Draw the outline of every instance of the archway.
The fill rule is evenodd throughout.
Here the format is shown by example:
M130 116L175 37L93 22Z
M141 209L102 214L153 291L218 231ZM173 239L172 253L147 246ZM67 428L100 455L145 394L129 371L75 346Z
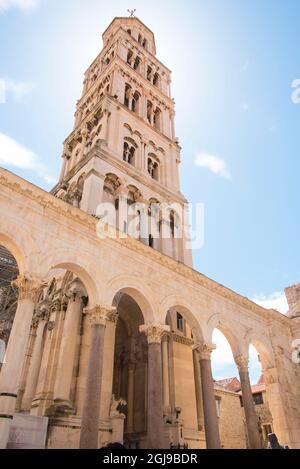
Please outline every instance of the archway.
M1 346L0 367L3 362L3 352L8 342L17 307L18 295L18 290L13 283L19 275L19 267L17 261L12 252L2 245L0 245L0 336Z
M96 303L96 288L87 271L84 267L74 262L70 262L70 257L58 251L54 253L50 253L42 262L45 285L37 300L32 325L29 346L30 353L28 354L24 365L22 382L19 394L19 404L21 412L27 412L34 416L48 415L55 419L64 414L78 415L81 411L86 375L86 363L89 351L82 344L89 339L89 324L83 309L93 307ZM57 438L55 429L54 429L50 437ZM48 443L51 448L51 438ZM49 269L46 274L47 265Z
M116 329L115 342L113 381L113 395L115 400L122 403L122 411L126 416L124 432L124 439L125 443L128 448L138 448L142 446L146 439L147 427L147 386L148 372L147 368L148 358L148 343L145 335L140 332L140 326L145 323L142 310L137 301L130 294L130 290L125 289L117 293L114 298L113 303L117 309L119 316Z
M167 297L161 304L161 312L165 322L171 330L165 337L162 344L163 370L163 387L165 418L166 423L170 425L170 442L174 447L205 448L204 420L199 356L195 346L203 342L203 334L198 320L193 312L199 309L196 305L188 304L180 295Z

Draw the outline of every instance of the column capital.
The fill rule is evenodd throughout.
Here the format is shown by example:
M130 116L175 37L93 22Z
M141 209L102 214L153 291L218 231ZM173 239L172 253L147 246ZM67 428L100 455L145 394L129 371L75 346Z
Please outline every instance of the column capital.
M164 325L159 325L152 324L148 325L144 325L140 326L140 332L145 334L146 335L148 340L148 344L157 343L161 343L162 339L165 334L170 332L170 326Z
M117 323L118 317L118 313L116 308L114 307L108 307L98 305L93 308L89 309L90 308L85 308L83 313L87 316L91 326L96 325L106 325L106 322L110 322Z
M241 372L248 372L249 366L249 358L246 356L241 355L236 357L235 358L235 362L240 373Z
M18 288L19 294L19 300L24 300L28 299L36 302L38 298L38 294L43 287L47 286L47 282L43 281L41 279L32 277L28 275L19 276L19 277L11 283L13 287Z
M85 297L87 297L87 293L84 286L81 282L80 280L75 279L71 284L69 287L67 293L66 291L66 295L69 299L73 299L75 301L76 299L80 299L80 300Z
M201 361L202 360L210 360L212 352L216 349L216 346L213 344L206 343L202 343L200 344L196 344L193 348L193 350L199 353Z

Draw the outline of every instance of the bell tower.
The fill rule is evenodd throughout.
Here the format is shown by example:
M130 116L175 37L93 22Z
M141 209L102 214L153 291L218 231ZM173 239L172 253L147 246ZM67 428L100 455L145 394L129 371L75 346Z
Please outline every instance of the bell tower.
M85 73L82 96L77 103L73 131L64 142L63 163L59 182L52 193L92 215L96 216L98 204L112 202L117 206L120 197L126 197L129 204L142 202L148 206L151 213L151 206L163 204L184 207L187 202L180 191L179 173L180 157L180 147L175 135L175 104L170 91L171 71L156 58L156 47L154 33L137 18L132 17L116 17L103 34L103 49ZM168 216L160 217L157 230L161 234L164 225L168 226L171 234L170 239L164 239L162 235L154 236L151 232L140 238L142 242L188 265L192 265L192 251L186 248L187 235L174 236L175 229L184 222L175 209L170 211Z

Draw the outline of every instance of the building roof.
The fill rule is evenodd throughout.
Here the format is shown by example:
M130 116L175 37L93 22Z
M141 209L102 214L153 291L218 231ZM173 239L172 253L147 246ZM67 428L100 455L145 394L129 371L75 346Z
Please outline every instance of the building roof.
M220 387L228 391L238 393L236 394L242 395L241 388L241 384L239 380L235 377L231 377L233 378L229 378L216 381L215 382L216 387ZM263 375L262 374L257 384L251 386L252 392L254 394L255 394L266 391L265 387Z
M237 392L241 389L241 385L239 381L236 377L231 377L233 378L229 378L221 380L216 381L216 383L225 389L233 392Z
M154 38L154 34L152 30L142 22L139 18L134 16L135 17L115 17L111 22L104 32L103 35L104 36L108 30L109 30L113 23L117 20L135 21L136 21L140 23L144 28L148 30L152 35Z

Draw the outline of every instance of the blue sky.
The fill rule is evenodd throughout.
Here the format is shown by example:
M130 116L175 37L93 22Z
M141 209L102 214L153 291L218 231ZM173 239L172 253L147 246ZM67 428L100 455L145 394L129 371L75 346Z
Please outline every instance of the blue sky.
M300 77L299 53L300 33L300 2L296 0L240 0L187 0L141 1L131 4L122 0L107 2L103 0L0 0L0 83L6 82L6 102L0 105L0 164L49 191L59 174L63 141L72 129L76 100L80 97L84 71L100 51L102 44L101 35L114 16L127 16L127 8L137 8L137 16L153 30L156 36L158 56L173 72L173 93L177 106L177 134L183 147L181 174L182 191L191 202L203 202L205 206L205 246L195 253L195 267L203 273L242 294L270 306L286 309L282 295L284 287L300 282L300 269L298 249L300 148L299 130L300 120L300 105L292 101L292 83ZM13 159L20 145L25 156L23 161Z

